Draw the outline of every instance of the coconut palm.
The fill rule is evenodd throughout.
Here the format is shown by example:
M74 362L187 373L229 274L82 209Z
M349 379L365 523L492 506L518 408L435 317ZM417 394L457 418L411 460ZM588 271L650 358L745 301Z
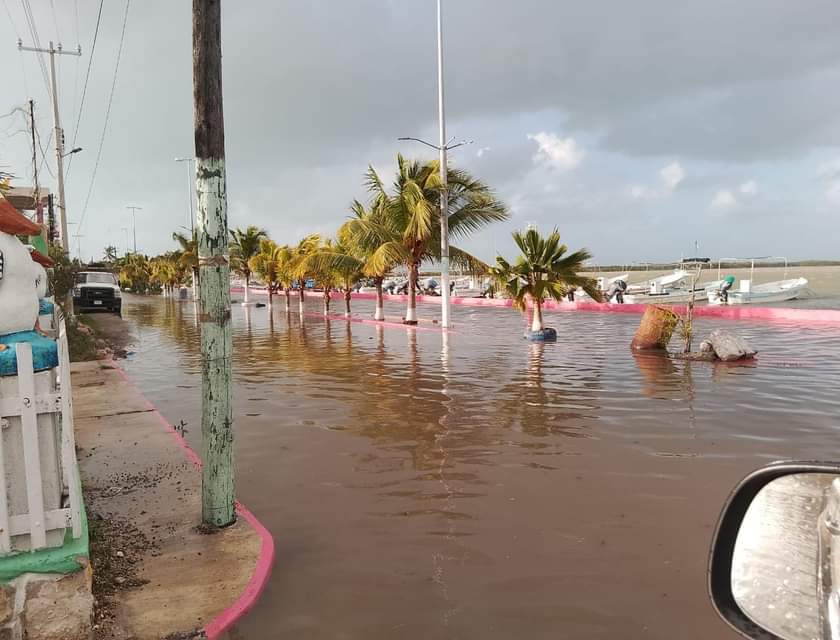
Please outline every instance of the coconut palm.
M368 187L381 203L383 210L382 220L358 220L353 223L361 239L379 244L370 261L372 268L380 270L395 264L404 264L408 270L409 282L408 287L409 295L405 323L416 324L416 290L420 266L426 260L440 260L440 191L439 164L437 160L424 163L397 155L398 167L391 195L387 191L382 180L373 168L369 168L367 176ZM451 236L456 239L465 237L491 223L508 219L507 210L488 186L461 170L450 168L447 173L449 206L448 224ZM455 246L450 246L450 260L453 265L468 269L473 272L484 272L488 267L481 261Z
M189 237L181 233L172 233L172 238L180 245L179 262L182 268L189 270L191 276L193 292L193 298L198 300L199 274L199 265L197 243L195 234Z
M372 259L381 245L391 239L393 234L388 234L383 226L384 200L377 198L368 208L356 199L351 205L352 217L339 229L337 242L323 247L310 258L309 263L316 269L332 269L337 273L344 295L346 317L350 317L350 309L352 288L361 277L369 277L373 279L377 292L375 320L384 320L383 285L385 276L397 264L382 258L374 265Z
M269 306L273 305L273 295L279 291L282 286L286 289L286 308L288 309L289 288L291 287L290 266L292 258L290 249L286 246L281 246L272 240L266 238L261 240L259 252L249 260L249 266L252 272L262 279L267 284L269 299Z
M267 237L266 231L250 224L246 229L236 228L229 231L230 239L231 268L245 279L244 304L250 303L249 295L250 281L252 272L249 261L260 252L260 242Z
M306 258L306 268L316 275L316 281L322 286L327 279L332 286L339 286L344 294L345 310L345 317L351 317L351 295L354 284L364 275L366 261L355 253L357 248L352 248L340 240L335 241L328 241L321 247ZM329 291L325 286L325 314L329 309Z
M304 313L305 290L307 281L314 278L307 261L308 257L312 254L318 251L321 247L321 237L317 234L310 234L304 238L295 246L291 248L291 263L289 266L289 271L291 275L298 284L299 296L299 310L300 314Z
M164 255L153 258L150 262L150 270L151 280L162 288L164 295L168 296L172 294L175 286L178 273L178 266L171 257Z
M525 232L517 231L512 234L521 254L512 265L501 256L496 256L497 265L491 269L491 275L512 299L515 307L524 311L530 299L533 305L532 333L544 330L542 315L542 304L546 296L561 301L570 289L580 287L595 300L601 301L601 294L595 279L577 275L591 255L585 248L567 255L568 247L560 242L560 235L557 229L544 238L536 229L531 228Z

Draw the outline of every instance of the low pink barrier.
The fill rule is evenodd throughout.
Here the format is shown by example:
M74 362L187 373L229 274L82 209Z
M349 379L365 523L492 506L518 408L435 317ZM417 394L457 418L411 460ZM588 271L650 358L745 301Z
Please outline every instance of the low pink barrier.
M757 320L801 323L805 324L818 323L840 324L840 310L832 309L806 309L802 308L735 306L699 305L694 308L694 316L735 320ZM648 305L642 304L617 304L586 302L567 302L545 301L543 309L561 312L575 311L611 313L643 314ZM481 298L451 297L450 302L454 305L477 307L512 307L512 300L501 298ZM437 296L416 295L417 303L440 304L441 298ZM395 295L385 294L385 301L406 303L409 297L403 294ZM353 299L372 300L376 298L375 293L352 293ZM671 307L678 313L685 313L686 305L664 305ZM307 291L305 296L322 298L324 293ZM331 299L343 299L343 292L331 292ZM252 293L266 294L264 290L252 290ZM232 288L231 292L242 292L243 288Z

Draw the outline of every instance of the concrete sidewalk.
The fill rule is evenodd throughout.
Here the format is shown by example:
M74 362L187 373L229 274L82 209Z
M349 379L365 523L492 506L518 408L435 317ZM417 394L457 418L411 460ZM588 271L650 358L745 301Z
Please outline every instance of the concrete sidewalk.
M81 473L92 537L91 552L94 574L94 594L97 599L96 638L120 640L158 640L162 638L216 637L256 598L267 575L266 554L273 555L273 544L266 550L270 537L256 522L240 517L235 525L210 535L198 531L201 509L201 473L162 418L114 364L108 361L74 363L72 376L76 437Z

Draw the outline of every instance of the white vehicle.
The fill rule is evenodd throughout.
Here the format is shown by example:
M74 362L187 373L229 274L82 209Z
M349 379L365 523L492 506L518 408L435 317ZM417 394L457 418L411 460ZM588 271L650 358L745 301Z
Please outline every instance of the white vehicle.
M106 271L84 271L77 274L73 290L73 302L76 309L101 309L121 314L121 292L116 275Z

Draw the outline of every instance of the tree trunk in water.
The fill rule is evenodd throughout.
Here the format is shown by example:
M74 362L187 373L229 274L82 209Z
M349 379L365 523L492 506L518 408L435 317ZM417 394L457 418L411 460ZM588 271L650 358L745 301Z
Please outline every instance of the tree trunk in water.
M286 312L290 311L290 291L287 287L284 291L285 297L285 308Z
M325 288L324 293L324 314L325 316L329 315L330 307L330 292L329 288Z
M412 263L409 268L408 301L406 314L404 322L406 324L417 324L416 305L416 283L418 275L418 271L419 265L416 263Z
M233 429L231 380L232 356L230 285L230 267L228 259L228 232L222 96L221 37L221 9L219 0L193 0L193 52L194 126L197 202L196 231L199 262L202 382L202 519L205 524L217 527L230 525L236 520L233 467Z
M532 309L533 313L531 328L531 332L537 332L543 330L543 324L541 308L541 301L533 298L533 305Z
M299 312L301 316L304 314L304 310L305 292L304 285L301 281L299 292Z
M345 317L350 319L351 315L351 289L347 288L344 293L345 309Z
M245 279L244 302L246 304L250 303L249 294L249 290L250 276L246 274Z
M378 277L375 281L376 291L376 307L374 319L378 321L384 320L384 307L383 284L383 279Z
M193 299L197 301L200 297L199 282L199 269L194 267L192 270L192 287Z
M268 307L271 308L273 304L273 295L274 291L272 286L270 283L268 286Z

